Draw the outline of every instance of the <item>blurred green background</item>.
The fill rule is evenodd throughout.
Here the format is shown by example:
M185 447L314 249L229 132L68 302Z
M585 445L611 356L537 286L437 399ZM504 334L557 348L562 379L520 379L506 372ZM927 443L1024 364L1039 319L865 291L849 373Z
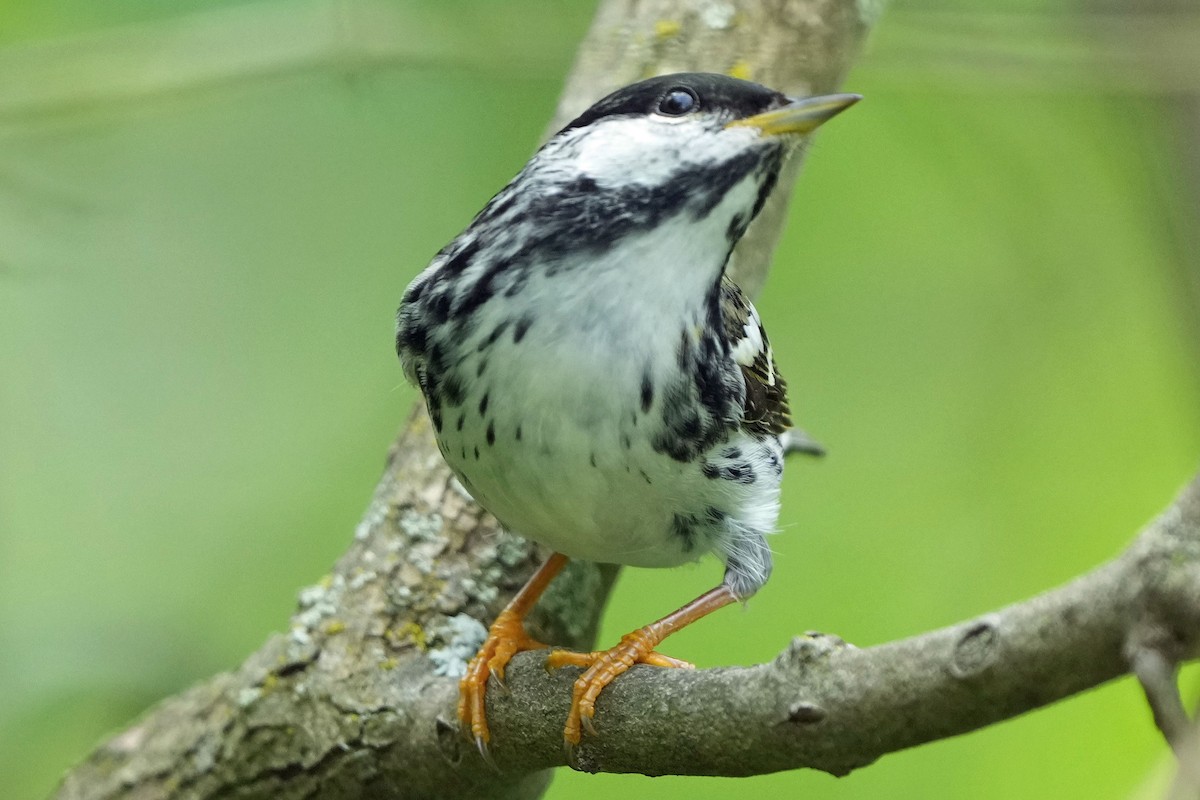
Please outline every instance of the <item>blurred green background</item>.
M591 3L298 0L294 2L10 1L0 7L0 774L6 799L45 796L63 770L157 699L238 662L287 621L297 589L323 574L349 541L392 436L414 400L391 351L392 312L407 281L522 164L538 139L592 12ZM1194 5L1023 0L948 8L933 0L908 0L889 9L847 87L869 98L822 133L812 150L761 308L802 422L832 453L789 469L775 578L745 610L730 609L678 635L668 652L707 665L765 661L803 629L831 631L862 647L950 623L1054 586L1116 553L1200 465L1200 158L1200 14ZM1135 684L1127 680L1008 724L892 756L841 781L806 771L737 781L559 774L549 797L589 798L634 791L661 797L797 796L831 798L1153 797L1168 774L1164 749ZM611 640L710 587L721 570L711 561L674 571L626 570L603 627ZM1184 673L1185 695L1197 698L1196 670Z

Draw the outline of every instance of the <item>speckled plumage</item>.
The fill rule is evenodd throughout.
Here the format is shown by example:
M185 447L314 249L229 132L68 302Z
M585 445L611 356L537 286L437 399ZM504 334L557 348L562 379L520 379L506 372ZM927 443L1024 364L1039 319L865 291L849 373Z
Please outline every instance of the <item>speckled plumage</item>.
M423 390L444 457L470 493L511 530L575 558L640 566L671 567L713 551L726 563L726 584L742 599L754 593L770 575L771 557L765 537L776 524L783 461L779 437L791 424L786 392L756 311L724 274L731 252L772 191L794 140L727 123L784 106L789 99L762 86L713 75L676 75L636 84L598 103L552 138L408 287L398 317L397 347L407 375ZM700 108L679 116L659 113L667 93L683 90L697 99Z

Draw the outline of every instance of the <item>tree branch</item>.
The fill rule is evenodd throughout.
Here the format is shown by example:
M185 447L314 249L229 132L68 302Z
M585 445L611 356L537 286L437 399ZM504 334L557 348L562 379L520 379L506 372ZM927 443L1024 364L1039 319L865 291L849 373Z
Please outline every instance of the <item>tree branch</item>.
M1158 652L1172 664L1200 656L1200 479L1199 475L1120 557L1057 589L981 617L901 641L860 649L819 633L798 637L772 662L748 668L722 668L693 672L637 667L601 695L596 721L600 736L585 739L580 755L581 767L594 771L738 776L810 766L840 776L887 753L973 730L1051 703L1131 672L1128 643L1153 637ZM520 769L562 763L559 720L566 714L572 673L545 676L536 654L523 654L509 669L511 693L495 697L493 716L497 762ZM520 734L519 748L503 744Z
M542 557L531 545L505 533L460 491L442 462L423 411L418 408L390 452L385 474L349 549L325 580L303 591L288 634L273 636L241 666L165 701L98 749L63 780L59 798L345 797L536 797L565 758L560 738L574 671L545 674L537 654L521 654L509 669L508 689L489 692L497 775L460 736L453 717L458 688L453 676L481 641L485 627ZM964 732L1068 696L1129 671L1129 656L1151 651L1171 665L1196 655L1200 623L1200 483L1193 483L1123 556L1062 588L979 619L900 642L859 650L822 634L799 637L770 665L693 672L636 667L605 691L598 704L599 736L586 739L578 755L585 769L740 776L808 765L840 775L897 749ZM854 56L878 6L849 0L615 0L603 4L583 47L555 125L612 88L651 73L688 69L733 71L795 93L834 90ZM535 636L571 647L589 648L616 569L573 563L545 596L531 625ZM781 192L759 219L736 256L738 279L752 294L761 286L787 203Z

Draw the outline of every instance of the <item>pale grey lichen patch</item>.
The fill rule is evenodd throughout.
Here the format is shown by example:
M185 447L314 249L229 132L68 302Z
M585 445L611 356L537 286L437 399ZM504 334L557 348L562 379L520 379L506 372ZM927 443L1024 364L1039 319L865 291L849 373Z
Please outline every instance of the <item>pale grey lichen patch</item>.
M731 3L714 0L713 2L705 3L699 10L700 21L707 27L714 30L726 30L730 28L736 15L736 9Z
M245 708L250 706L262 696L262 689L257 686L243 687L237 694L236 701L239 707Z
M302 589L298 597L299 610L293 617L293 630L298 626L313 631L322 621L335 613L346 585L345 578L338 573L321 582Z
M499 563L507 567L512 567L518 565L528 557L530 550L530 544L524 539L502 529L497 532L495 541L496 559Z
M487 629L481 622L466 614L460 613L437 624L428 627L429 642L440 642L442 646L431 648L427 653L434 665L434 673L441 676L460 677L465 673L468 662L481 647L487 636Z
M407 562L422 574L426 575L430 573L434 570L434 559L432 555L414 547L408 554Z
M562 576L553 581L539 602L540 612L559 620L562 631L575 641L582 637L592 628L595 600L601 588L601 573L587 562L569 562Z
M220 737L210 735L206 735L198 742L192 757L192 765L196 772L202 774L209 772L216 765L218 755L221 750L222 742Z
M498 589L492 576L490 575L482 583L469 576L461 579L460 584L467 597L487 605L494 601L498 595Z
M307 664L315 661L319 653L319 647L315 644L307 631L297 628L293 628L289 636L287 647L284 654L286 665Z
M336 574L327 577L318 583L301 590L298 596L298 610L293 616L288 636L288 642L285 657L292 663L312 661L319 649L313 640L314 634L322 623L332 617L336 613L346 587L346 582L343 576Z
M301 647L306 647L312 644L312 638L309 630L302 626L296 625L291 628L289 634L289 643Z
M411 507L402 510L397 521L399 527L413 542L427 542L441 539L443 527L443 517L437 513L421 514Z
M465 587L462 583L462 579L449 579L443 581L443 584L434 601L434 606L438 612L447 615L458 613L465 607L468 599Z
M387 594L388 598L394 607L401 608L407 607L411 601L414 593L411 587L404 585L390 585L387 590Z
M361 541L367 539L371 532L386 519L386 505L378 502L373 502L366 512L363 518L356 527L354 536L356 540Z
M352 577L348 583L348 587L352 590L356 590L360 589L367 584L375 580L377 573L372 570L360 570Z

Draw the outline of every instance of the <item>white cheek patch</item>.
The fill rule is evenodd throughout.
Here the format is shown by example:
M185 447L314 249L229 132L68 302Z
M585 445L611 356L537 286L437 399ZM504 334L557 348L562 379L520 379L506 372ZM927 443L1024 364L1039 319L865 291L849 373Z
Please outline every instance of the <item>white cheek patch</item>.
M580 132L576 140L579 170L601 184L607 186L630 184L660 185L682 166L699 163L724 161L744 150L749 141L757 137L757 131L750 128L734 128L713 132L713 120L703 121L698 118L660 118L651 116L615 118L598 121Z

